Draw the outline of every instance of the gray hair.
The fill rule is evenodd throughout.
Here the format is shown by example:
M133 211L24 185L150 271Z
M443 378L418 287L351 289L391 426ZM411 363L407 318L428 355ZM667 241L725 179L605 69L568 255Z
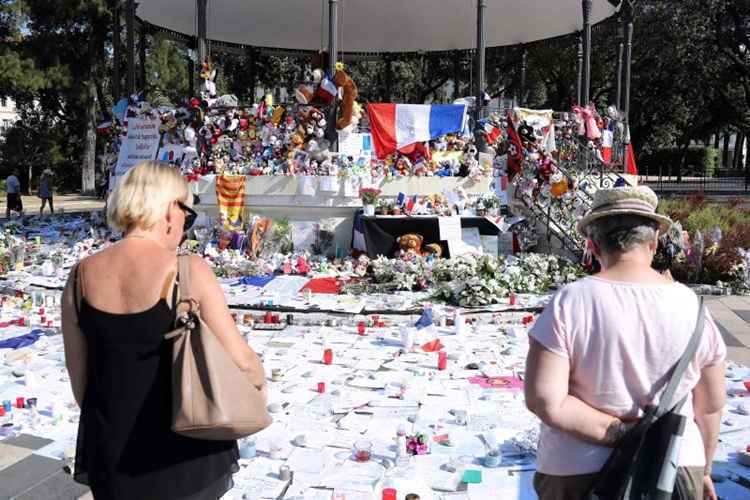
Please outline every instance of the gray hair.
M592 221L587 228L587 234L602 253L608 254L628 252L638 246L655 241L659 225L655 220L637 215L629 215L611 216L605 217Z

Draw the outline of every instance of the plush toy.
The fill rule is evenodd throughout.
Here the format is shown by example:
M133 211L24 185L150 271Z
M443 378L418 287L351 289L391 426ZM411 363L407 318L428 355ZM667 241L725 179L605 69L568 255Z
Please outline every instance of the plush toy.
M423 257L430 258L438 258L442 257L442 252L443 254L442 247L436 243L426 244L422 253Z
M356 84L344 69L343 63L337 63L335 72L331 81L341 94L341 106L339 118L336 122L336 129L342 130L349 126L353 122L355 114L355 102L358 97L358 90ZM321 78L320 88L330 94L330 90L326 89L327 85L323 70L328 67L329 55L327 52L319 52L312 57L311 64L315 76Z
M212 60L209 58L202 63L202 69L200 75L203 80L201 91L201 98L205 101L209 103L209 105L215 101L217 94L215 81L217 73L217 71L214 66Z
M423 236L411 233L410 233L401 236L396 240L400 247L399 256L402 258L408 258L412 256L417 256L421 254L421 249L423 241Z

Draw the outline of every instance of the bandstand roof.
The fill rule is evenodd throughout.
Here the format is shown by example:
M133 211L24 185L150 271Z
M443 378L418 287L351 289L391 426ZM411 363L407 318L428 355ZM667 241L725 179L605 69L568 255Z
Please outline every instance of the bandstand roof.
M474 49L476 42L476 0L339 0L339 50L348 53L375 53ZM262 48L298 50L316 50L328 46L328 0L208 0L207 21L207 38L212 40ZM486 47L522 44L572 33L582 29L582 15L581 0L487 0L485 19ZM136 14L142 21L175 33L191 37L196 35L196 0L148 0L139 3ZM615 14L620 0L593 0L591 22L595 24Z

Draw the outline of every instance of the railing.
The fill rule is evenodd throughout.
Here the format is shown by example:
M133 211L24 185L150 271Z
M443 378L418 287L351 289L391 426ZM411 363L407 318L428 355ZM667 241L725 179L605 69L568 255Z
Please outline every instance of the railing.
M647 169L639 178L639 183L648 185L658 193L663 194L707 193L711 194L723 195L743 194L747 193L750 187L750 169L717 169L713 171L707 171L704 166L684 168L679 175L675 175L673 168L661 166L657 169Z

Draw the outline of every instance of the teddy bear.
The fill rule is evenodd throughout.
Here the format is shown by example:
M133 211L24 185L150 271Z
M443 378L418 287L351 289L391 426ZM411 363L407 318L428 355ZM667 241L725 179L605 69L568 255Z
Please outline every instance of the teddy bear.
M407 259L412 257L421 255L421 249L424 238L422 236L414 233L409 233L398 237L396 241L399 245L399 257Z
M356 84L344 69L343 63L337 63L335 72L331 80L342 96L340 114L336 124L337 130L342 130L346 128L353 122L353 118L355 114L355 102L358 97L358 90ZM321 88L330 94L330 90L325 89L326 81L323 71L328 67L329 55L327 52L323 51L314 55L311 61L311 66L316 79L320 78ZM316 97L321 93L317 92ZM310 103L315 101L307 101Z
M423 253L422 251L422 256L430 260L442 257L443 252L442 248L439 244L435 243L431 243L424 246Z

